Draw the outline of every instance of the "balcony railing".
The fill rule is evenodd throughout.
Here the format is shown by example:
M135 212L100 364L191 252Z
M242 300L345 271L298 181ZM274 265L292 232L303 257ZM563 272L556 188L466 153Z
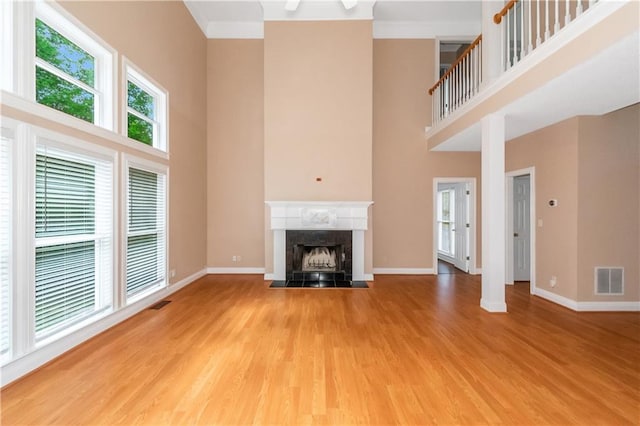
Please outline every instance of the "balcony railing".
M496 24L501 25L502 41L502 68L504 72L519 62L534 50L596 3L596 0L511 0L492 18Z
M538 47L560 31L597 2L597 0L510 0L493 18L494 23L501 26L501 45L494 48L500 48L501 71L506 71L521 61ZM429 93L432 97L432 127L438 124L463 105L479 92L482 81L482 35L479 35L474 41L430 89Z
M432 97L432 121L433 125L442 120L470 99L478 92L482 78L482 35L479 35L460 56L435 84L434 86L429 89L429 93Z

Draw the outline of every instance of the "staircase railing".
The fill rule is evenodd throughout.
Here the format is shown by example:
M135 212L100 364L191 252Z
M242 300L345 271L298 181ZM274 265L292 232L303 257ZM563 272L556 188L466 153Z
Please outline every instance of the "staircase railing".
M432 125L434 125L446 117L461 106L478 92L482 79L482 35L479 35L467 48L451 66L428 91L432 98Z
M502 70L507 70L519 62L526 56L592 6L598 0L511 0L494 17L494 23L501 25L502 39Z

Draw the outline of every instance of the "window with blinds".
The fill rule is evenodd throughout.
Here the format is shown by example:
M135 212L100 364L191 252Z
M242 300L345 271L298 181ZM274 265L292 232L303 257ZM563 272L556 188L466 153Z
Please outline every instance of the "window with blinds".
M46 337L83 320L111 306L112 234L112 164L108 161L39 146L37 151L35 169L35 324L36 338Z
M11 357L12 344L12 305L11 276L12 230L12 188L11 157L11 148L12 140L9 132L2 129L0 140L0 359L4 360Z
M165 229L165 181L166 177L164 174L133 167L128 167L127 243L126 264L126 293L128 298L149 289L164 286L166 282Z

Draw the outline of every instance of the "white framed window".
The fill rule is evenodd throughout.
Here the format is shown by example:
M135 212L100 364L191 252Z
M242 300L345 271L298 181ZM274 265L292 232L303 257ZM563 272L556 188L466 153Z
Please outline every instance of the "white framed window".
M168 151L168 92L149 77L143 73L125 58L123 62L123 69L124 81L122 98L126 104L124 105L122 121L123 125L123 134L129 138L163 151Z
M10 59L10 65L3 66L3 89L11 91L20 96L89 123L115 131L115 106L116 52L75 18L54 2L37 0L32 2L9 2L10 6L3 6L2 12L7 12L9 17L3 16L3 25L7 25L2 34L3 60ZM60 115L52 114L50 119L58 119Z
M455 189L447 189L438 191L437 200L438 206L437 204L438 242L438 251L453 257L455 254Z
M114 222L114 154L86 150L89 145L79 142L83 148L71 146L46 136L37 135L34 164L34 186L33 203L34 207L33 282L32 319L35 344L46 342L73 328L90 322L113 307Z
M125 259L124 266L125 286L124 290L127 303L131 303L167 285L167 177L168 172L165 166L126 156L124 164L124 182L126 198L125 217Z
M0 135L0 360L3 364L12 358L13 346L13 332L12 328L13 320L13 293L12 289L13 275L13 213L13 199L12 154L14 142L14 134L13 129L2 127Z

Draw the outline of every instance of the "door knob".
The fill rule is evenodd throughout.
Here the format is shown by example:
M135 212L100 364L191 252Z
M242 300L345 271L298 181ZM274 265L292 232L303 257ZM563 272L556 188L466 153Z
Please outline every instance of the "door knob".
M520 235L518 233L514 233L514 237L518 237Z

